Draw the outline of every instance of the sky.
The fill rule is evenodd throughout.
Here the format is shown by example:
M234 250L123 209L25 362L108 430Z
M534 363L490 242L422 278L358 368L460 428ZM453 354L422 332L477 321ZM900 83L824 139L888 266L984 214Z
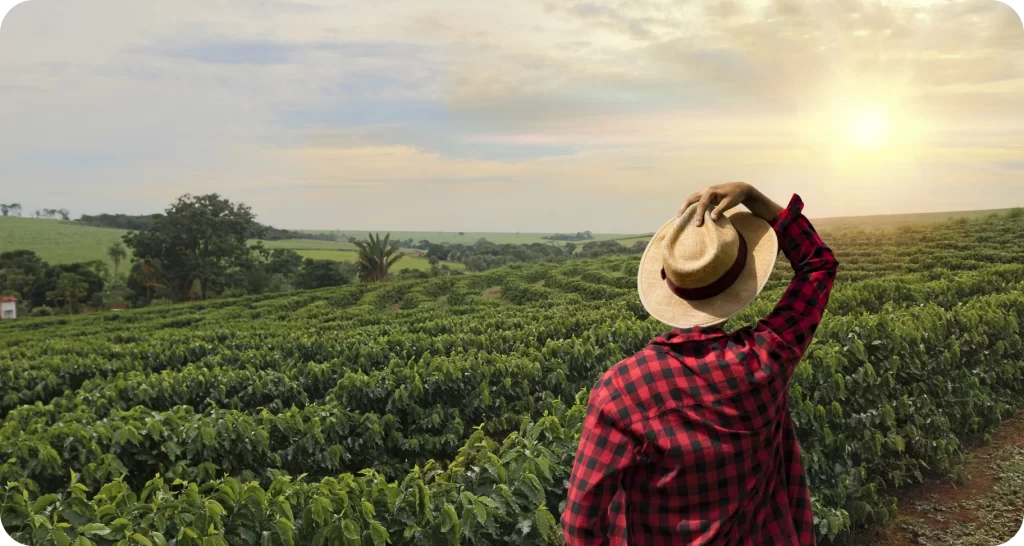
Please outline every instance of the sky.
M250 205L262 223L290 229L328 229L638 233L653 231L674 215L687 196L707 185L740 180L751 183L782 205L796 192L803 198L807 216L818 217L1024 207L1024 26L1012 8L994 0L956 2L840 0L519 0L515 2L436 0L323 1L317 0L30 0L14 7L0 27L0 203L20 202L26 210L64 207L78 214L161 212L181 194L215 193Z

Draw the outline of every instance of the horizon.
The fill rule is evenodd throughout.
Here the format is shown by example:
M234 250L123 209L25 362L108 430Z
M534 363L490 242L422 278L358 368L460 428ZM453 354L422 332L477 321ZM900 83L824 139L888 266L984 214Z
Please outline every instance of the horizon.
M589 231L596 236L618 235L631 236L653 235L653 231L641 232L620 232L598 231L591 229L576 229L560 231L531 231L523 230L501 231L408 229L392 229L388 228L372 229L312 228L297 229L287 226L280 226L261 222L258 213L255 221L273 228L297 232L316 233L340 233L344 234L371 233L383 234L388 233L444 233L448 234L464 232L469 235L506 234L514 233L528 235L574 234ZM904 217L950 215L964 215L975 214L980 216L985 215L1003 213L1016 209L1024 209L1024 206L1005 206L999 208L956 210L926 211L913 213L870 214L866 215L809 217L811 222L851 220L871 218ZM77 222L81 220L81 215L72 215L68 221L57 218L39 218L23 213L19 216L0 216L0 218L20 218L28 220L49 220L61 222ZM921 220L922 224L946 219L938 218L933 220ZM102 226L91 226L101 229L124 229ZM95 214L103 214L116 215L125 213L108 212ZM149 214L133 215L125 216L145 216Z
M585 227L595 233L649 233L691 193L706 185L744 179L780 203L799 192L812 219L1004 209L1024 196L1024 25L1012 8L999 2L885 1L854 0L828 5L800 0L723 0L705 5L603 0L556 3L539 0L497 7L443 3L424 8L407 0L380 6L300 0L146 3L146 9L126 0L103 0L86 5L35 0L15 6L0 29L0 123L13 129L0 134L0 160L5 166L0 202L39 203L81 214L162 212L179 194L215 193L250 206L263 223L292 230L340 230L322 226L363 224L374 230L566 233Z

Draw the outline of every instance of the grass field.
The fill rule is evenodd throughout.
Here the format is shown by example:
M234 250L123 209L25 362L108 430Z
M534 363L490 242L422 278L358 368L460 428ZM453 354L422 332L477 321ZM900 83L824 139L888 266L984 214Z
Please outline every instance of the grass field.
M123 235L128 231L116 229L74 225L57 220L13 217L0 217L0 252L24 249L32 250L45 261L51 264L58 264L102 260L112 266L112 262L107 256L107 250L113 243L121 241Z
M283 239L285 240L261 241L264 246L269 249L285 249L311 251L317 250L324 251L341 251L356 250L356 246L348 242L342 242L301 239ZM254 239L251 243L258 242Z

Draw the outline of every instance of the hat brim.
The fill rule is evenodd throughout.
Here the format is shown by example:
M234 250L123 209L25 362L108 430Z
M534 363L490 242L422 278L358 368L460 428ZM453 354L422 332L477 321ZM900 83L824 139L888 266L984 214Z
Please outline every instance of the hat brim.
M669 220L651 239L642 257L638 271L638 292L642 304L649 314L658 320L673 327L686 328L696 326L708 326L722 322L732 317L750 304L765 286L774 267L778 253L778 240L773 228L764 220L748 212L734 209L725 215L746 241L748 254L746 265L733 285L718 295L707 299L696 301L682 299L672 292L661 276L662 262L662 244L676 218Z

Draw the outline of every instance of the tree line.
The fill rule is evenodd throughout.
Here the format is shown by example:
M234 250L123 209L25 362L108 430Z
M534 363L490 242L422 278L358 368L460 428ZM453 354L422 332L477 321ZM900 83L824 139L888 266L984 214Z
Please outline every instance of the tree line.
M541 237L546 240L569 241L577 241L592 240L594 237L591 231L587 230L588 231L578 232L574 234L565 234L555 233L557 234Z
M63 220L70 220L70 211L65 208L55 209L45 208L35 210L33 215L37 218L51 218L49 219L59 218ZM9 204L0 204L0 215L5 217L10 216L17 217L21 217L23 206L19 203L11 203Z
M147 215L105 214L91 215L82 215L76 222L80 224L96 227L104 227L128 230L142 230L152 226L155 221L164 215L159 213ZM261 225L258 230L263 240L305 239L314 240L337 241L337 235L330 233L310 233L281 229L266 225Z
M113 285L108 285L109 269L105 262L98 260L81 263L50 265L30 250L16 250L0 253L0 295L12 295L19 298L22 311L28 311L37 316L51 315L57 310L70 313L85 305L102 306L123 300L123 294L117 293Z

